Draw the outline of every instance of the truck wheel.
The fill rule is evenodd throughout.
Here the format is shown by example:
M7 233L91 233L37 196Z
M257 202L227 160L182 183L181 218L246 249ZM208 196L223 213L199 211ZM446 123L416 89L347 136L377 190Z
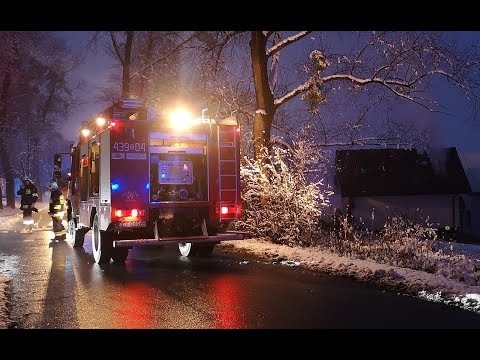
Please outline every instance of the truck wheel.
M85 230L83 229L76 229L76 223L75 221L72 217L68 222L68 233L70 237L70 241L72 245L74 248L83 247L85 234Z
M114 263L116 263L120 264L125 262L128 256L128 250L130 249L121 247L119 248L112 248L112 259Z
M178 244L181 255L190 257L195 256L209 256L212 252L215 246L215 243L202 243L198 244L186 243L180 243Z
M94 261L100 264L110 262L112 254L113 244L111 236L106 232L100 230L98 222L98 216L96 213L93 220L92 232L93 230L92 239L92 246Z
M181 255L184 256L193 256L192 247L192 243L178 243L179 250Z

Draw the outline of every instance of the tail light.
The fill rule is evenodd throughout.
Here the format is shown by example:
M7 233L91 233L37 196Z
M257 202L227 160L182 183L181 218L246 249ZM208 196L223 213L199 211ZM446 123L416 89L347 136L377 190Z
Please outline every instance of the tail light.
M144 218L146 213L145 209L116 209L112 210L112 220L114 219L118 220L127 221L132 221L136 220L140 218Z
M241 217L241 205L227 204L223 204L220 208L220 217L223 219L237 219Z

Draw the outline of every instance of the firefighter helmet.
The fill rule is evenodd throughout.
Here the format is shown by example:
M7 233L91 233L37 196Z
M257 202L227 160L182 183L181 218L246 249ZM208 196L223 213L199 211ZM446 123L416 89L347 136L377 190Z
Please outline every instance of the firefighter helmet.
M58 184L54 181L53 181L48 185L48 189L50 190L54 190L58 189Z

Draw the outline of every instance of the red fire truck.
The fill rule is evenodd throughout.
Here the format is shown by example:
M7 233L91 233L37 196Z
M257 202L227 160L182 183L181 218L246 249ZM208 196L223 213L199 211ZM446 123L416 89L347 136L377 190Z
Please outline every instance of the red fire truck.
M84 124L78 143L71 148L71 172L68 179L67 202L68 233L74 247L83 247L85 234L92 229L92 243L93 257L97 263L113 262L124 262L128 255L128 250L133 247L177 243L181 254L185 256L203 256L211 253L215 245L221 241L243 239L246 234L226 231L227 224L241 216L239 148L240 128L235 116L218 121L204 116L194 118L185 111L179 110L168 114L156 112L138 100L123 99L116 102L97 118Z

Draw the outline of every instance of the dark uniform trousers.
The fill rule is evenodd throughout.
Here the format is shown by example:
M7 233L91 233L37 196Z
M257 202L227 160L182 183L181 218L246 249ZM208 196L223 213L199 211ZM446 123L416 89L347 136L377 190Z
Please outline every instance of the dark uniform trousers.
M22 188L18 190L17 194L21 196L21 206L20 208L23 212L23 224L29 229L33 228L34 222L32 215L32 211L37 211L34 206L36 201L37 201L38 195L36 186L32 183L28 184L22 186Z
M64 204L65 202L64 197L60 190L56 189L51 192L49 207L49 213L52 218L53 224L53 231L55 235L54 240L65 240L66 236L66 232L65 228L62 223L63 218L64 214Z

